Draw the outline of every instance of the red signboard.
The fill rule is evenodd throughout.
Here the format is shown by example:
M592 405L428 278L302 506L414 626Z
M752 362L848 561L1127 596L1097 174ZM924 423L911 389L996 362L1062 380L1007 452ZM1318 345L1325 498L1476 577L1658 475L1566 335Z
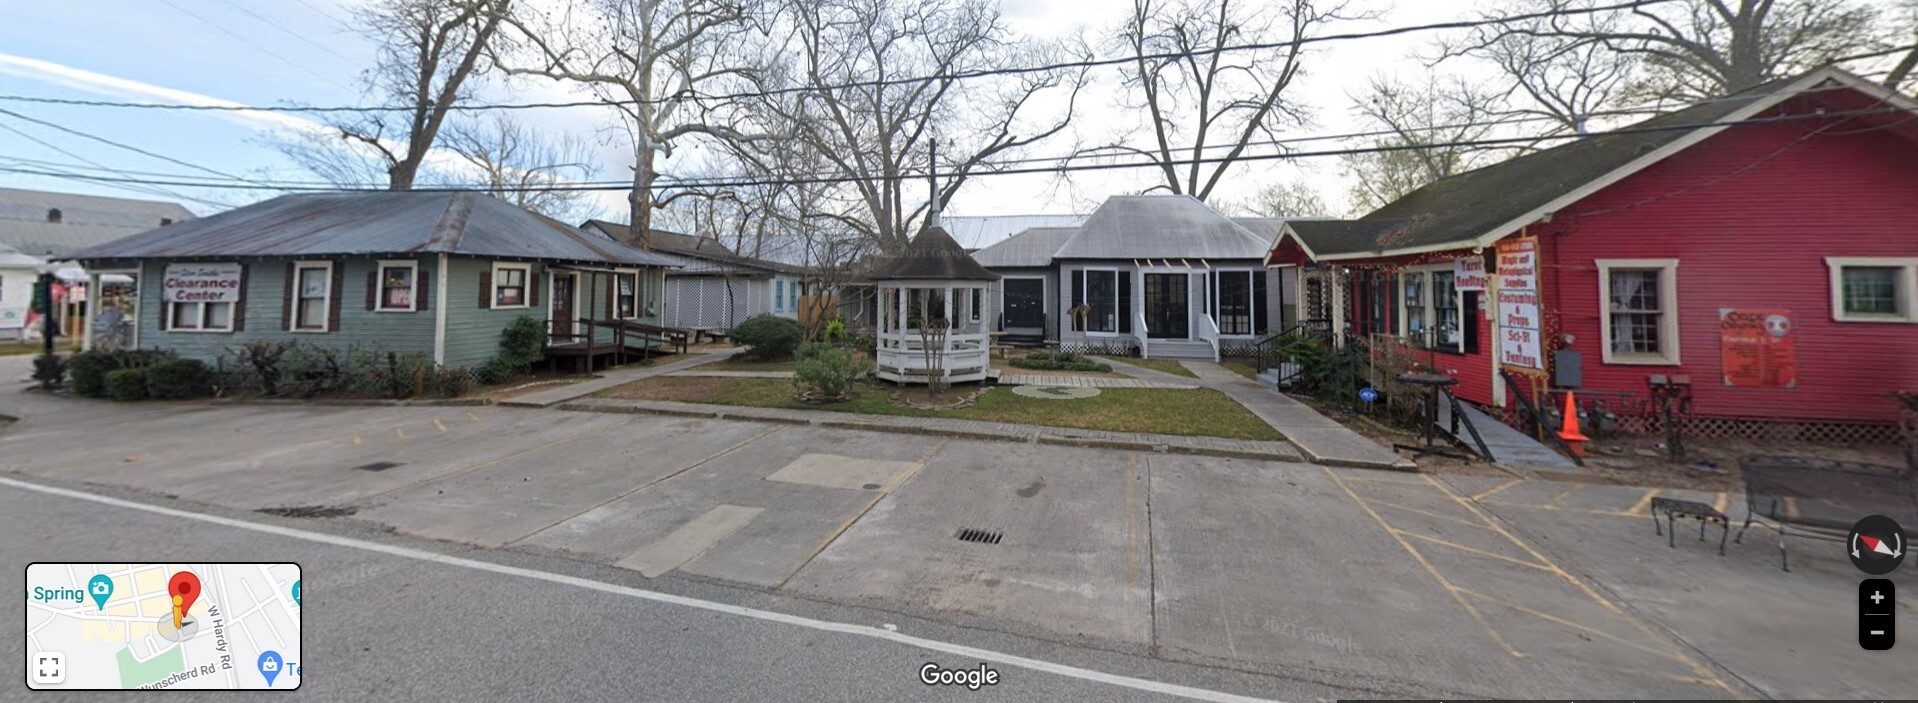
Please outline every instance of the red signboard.
M1736 388L1795 388L1795 352L1789 311L1769 309L1728 309L1720 309L1722 371L1724 386Z

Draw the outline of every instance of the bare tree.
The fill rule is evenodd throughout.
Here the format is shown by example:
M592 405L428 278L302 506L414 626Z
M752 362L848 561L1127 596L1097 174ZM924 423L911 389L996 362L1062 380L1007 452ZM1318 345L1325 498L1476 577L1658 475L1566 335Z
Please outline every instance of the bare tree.
M567 222L580 222L595 216L598 210L587 191L563 189L573 182L590 180L597 172L588 143L565 133L552 139L514 119L496 114L467 121L451 123L445 131L445 148L463 160L468 167L452 182L471 182L466 176L476 175L486 192L521 207Z
M1066 55L1066 46L1017 41L1009 36L993 0L791 0L787 29L793 38L784 72L762 76L763 89L809 88L798 94L780 94L761 104L762 120L778 122L819 157L826 175L844 180L851 209L815 211L864 236L880 251L900 251L935 204L946 202L976 174L994 170L993 158L1011 154L1065 131L1086 78L1084 70L1021 71L989 80L960 80L956 75L1053 64ZM935 139L940 182L936 192L921 199L921 178L933 160ZM925 80L895 81L900 77L921 77Z
M752 139L724 122L725 106L705 103L697 98L729 80L751 75L755 69L740 50L755 29L760 0L568 0L557 15L524 9L509 19L511 47L502 47L499 60L509 74L543 77L580 83L620 112L633 144L634 167L629 202L631 230L638 246L648 249L653 210L667 206L675 196L657 196L658 161L672 155L677 142L691 135L706 135L728 140Z
M1346 173L1355 180L1350 194L1354 211L1362 213L1373 210L1431 182L1493 161L1500 150L1468 144L1488 136L1498 126L1491 118L1498 110L1497 98L1461 79L1437 80L1418 88L1388 80L1374 79L1367 95L1354 100L1354 109L1389 135L1374 142L1384 150L1351 154L1343 157Z
M1286 99L1286 93L1300 73L1307 48L1301 42L1328 24L1348 17L1344 3L1325 4L1311 0L1282 0L1269 7L1242 0L1133 0L1130 12L1112 38L1133 60L1123 68L1125 85L1149 119L1154 147L1148 150L1118 145L1102 148L1140 154L1156 164L1162 180L1155 188L1207 199L1249 144L1260 137L1274 137L1280 124L1304 122L1304 108ZM1283 48L1267 51L1221 51L1230 45L1292 42ZM1226 148L1223 154L1207 155L1212 148Z
M1503 25L1478 37L1478 43L1495 42L1512 36L1556 39L1554 51L1593 46L1643 62L1646 69L1633 80L1634 99L1689 101L1740 91L1780 77L1803 71L1878 45L1877 10L1854 0L1683 0L1637 5L1609 12L1580 12L1607 3L1603 0L1518 0L1511 9L1526 12L1554 12L1550 17Z
M1903 38L1909 44L1903 56L1893 67L1884 79L1884 85L1894 90L1899 90L1904 82L1918 67L1918 0L1905 0L1902 4L1899 13L1901 21L1902 31L1892 36Z
M280 144L281 151L319 176L340 185L367 183L363 177L372 162L382 165L390 190L410 190L417 182L450 112L468 96L469 82L484 69L482 61L512 0L378 0L358 12L354 23L361 32L378 40L378 62L363 75L368 93L388 106L402 109L359 113L329 121L328 126L344 144L294 134Z
M1324 216L1333 214L1316 188L1301 178L1269 183L1256 192L1248 202L1236 204L1231 209L1258 217L1279 218L1311 217Z
M1496 96L1505 106L1499 117L1526 122L1526 133L1548 135L1585 131L1591 119L1617 112L1636 76L1639 63L1631 54L1615 51L1601 43L1559 36L1512 32L1496 25L1473 28L1465 37L1442 42L1440 61L1458 58L1475 59L1493 68L1508 82L1508 89ZM1622 24L1617 16L1594 18L1591 26L1600 31L1614 31Z

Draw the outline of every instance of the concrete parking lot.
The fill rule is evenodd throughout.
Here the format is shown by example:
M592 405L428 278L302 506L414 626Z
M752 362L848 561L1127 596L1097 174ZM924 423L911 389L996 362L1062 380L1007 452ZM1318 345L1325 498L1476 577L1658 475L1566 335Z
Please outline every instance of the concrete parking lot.
M968 627L1187 663L1325 682L1396 695L1541 698L1886 697L1918 688L1918 673L1856 648L1851 612L1857 577L1836 545L1802 542L1791 573L1778 570L1771 535L1760 533L1721 558L1714 547L1682 539L1675 550L1651 532L1644 489L1335 469L1303 464L958 439L740 421L492 408L126 405L40 399L14 412L24 420L0 433L0 472L134 488L230 509L323 508L406 535L483 548L588 561L659 578L739 585L783 597L907 613ZM983 541L958 539L964 530L991 535Z

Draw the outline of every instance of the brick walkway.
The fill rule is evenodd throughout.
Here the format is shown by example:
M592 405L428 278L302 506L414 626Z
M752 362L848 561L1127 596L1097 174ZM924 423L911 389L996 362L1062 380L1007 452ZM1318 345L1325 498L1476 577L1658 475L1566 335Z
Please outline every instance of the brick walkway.
M633 365L601 373L599 378L528 394L501 401L500 405L507 406L543 408L583 397L624 384L643 379L667 374L729 358L741 349L723 349L712 353L695 355L668 363L651 366L639 366Z
M1327 417L1298 401L1214 363L1199 361L1181 361L1182 365L1199 376L1197 380L1200 386L1224 393L1282 434L1314 463L1326 465L1403 470L1416 470L1416 465L1395 452ZM1175 375L1126 364L1121 360L1113 360L1114 369L1139 379L1162 382L1193 381Z
M817 410L800 410L598 398L589 398L563 404L559 409L573 411L641 413L749 420L834 428L942 436L993 441L1026 442L1295 462L1302 457L1288 442L1087 430L982 421L878 415Z

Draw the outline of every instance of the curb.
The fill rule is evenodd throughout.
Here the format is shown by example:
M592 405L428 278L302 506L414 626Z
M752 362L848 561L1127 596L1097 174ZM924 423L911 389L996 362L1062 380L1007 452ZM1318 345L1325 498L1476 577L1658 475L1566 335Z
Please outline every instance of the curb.
M715 419L719 417L719 413L711 411L656 408L644 408L628 405L605 405L589 403L568 402L557 406L556 409L564 411L630 414L649 414L707 419Z
M1388 463L1360 460L1329 458L1315 454L1302 444L1293 443L1301 452L1306 459L1312 463L1327 466L1395 471L1409 473L1421 473L1420 468L1414 463L1402 458L1392 463Z
M223 398L209 401L214 405L316 406L371 407L472 407L494 405L494 401L487 398L429 399L423 400L343 399L259 399Z
M1041 434L1037 438L1037 443L1053 445L1151 452L1156 452L1166 445L1161 445L1150 442L1073 437Z
M1247 450L1238 450L1195 447L1179 445L1166 445L1162 451L1169 454L1199 455L1254 460L1305 462L1306 458L1297 452L1263 452Z

